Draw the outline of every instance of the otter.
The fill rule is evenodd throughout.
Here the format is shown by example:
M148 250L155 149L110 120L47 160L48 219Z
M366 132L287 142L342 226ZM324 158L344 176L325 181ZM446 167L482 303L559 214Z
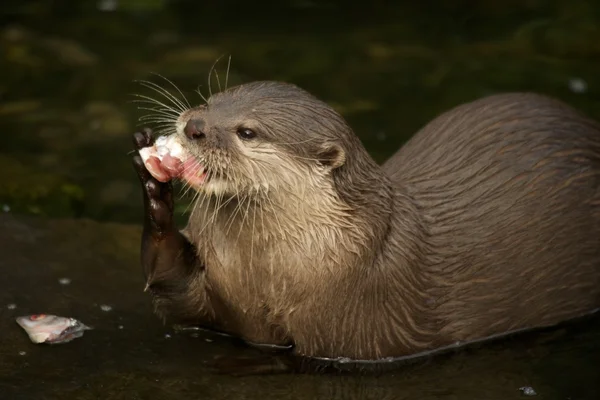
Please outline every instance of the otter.
M212 95L204 105L184 109L173 121L171 135L180 142L188 158L170 174L156 173L137 153L132 159L143 188L145 216L142 237L141 262L155 311L162 319L211 328L256 344L291 347L293 353L304 357L374 361L424 353L451 346L557 324L595 312L600 306L600 124L558 100L535 93L500 93L457 106L430 121L381 166L374 161L343 117L322 101L291 83L263 81L239 85ZM181 178L196 194L187 226L181 230L173 223L173 178ZM153 133L147 129L132 136L137 150L154 145Z

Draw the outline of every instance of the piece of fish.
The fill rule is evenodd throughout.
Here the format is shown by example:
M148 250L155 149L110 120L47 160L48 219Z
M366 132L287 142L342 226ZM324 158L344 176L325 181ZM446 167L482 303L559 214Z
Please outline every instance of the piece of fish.
M161 182L167 182L174 178L179 178L185 170L185 161L189 159L189 155L183 148L177 137L173 135L167 136L159 136L156 140L153 146L143 148L138 151L147 169L153 177ZM197 166L197 162L193 162L193 164Z
M157 157L161 162L165 156L169 156L175 158L181 158L183 153L184 153L183 148L175 136L171 135L167 136L159 136L155 141L153 146L143 148L139 150L139 153L145 163L152 156Z
M63 317L45 314L34 314L36 315L23 316L16 318L16 322L25 330L32 342L37 343L47 343L52 344L65 343L82 336L85 330L90 330L92 328L73 318Z

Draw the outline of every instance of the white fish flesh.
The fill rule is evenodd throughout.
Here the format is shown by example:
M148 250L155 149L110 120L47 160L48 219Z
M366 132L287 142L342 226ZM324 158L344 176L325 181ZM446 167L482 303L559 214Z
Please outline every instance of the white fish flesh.
M168 155L174 158L181 159L184 151L181 145L173 134L168 136L159 136L155 141L154 145L140 149L139 153L145 163L152 156L157 157L161 162L165 156Z
M178 136L174 135L159 136L151 146L140 149L138 151L149 173L156 179L161 182L167 182L173 179L181 179L187 182L191 186L196 188L202 186L208 174L197 158L192 156L182 145Z
M24 329L33 343L47 343L52 344L65 343L82 336L85 330L93 329L73 318L63 317L46 314L34 314L36 315L23 316L16 318L16 322Z

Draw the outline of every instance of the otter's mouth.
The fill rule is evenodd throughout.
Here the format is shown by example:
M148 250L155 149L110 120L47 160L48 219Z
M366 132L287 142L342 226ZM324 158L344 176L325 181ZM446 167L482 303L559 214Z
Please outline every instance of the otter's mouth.
M186 182L193 187L198 188L202 185L206 183L210 174L208 169L200 164L194 157L189 157L181 163L182 167L180 174L172 177L182 179Z
M204 184L207 180L210 172L193 156L183 149L174 136L165 137L161 135L156 141L154 145L139 150L139 153L143 160L147 169L152 176L160 182L167 182L173 179L181 179L185 181L193 187L198 188Z

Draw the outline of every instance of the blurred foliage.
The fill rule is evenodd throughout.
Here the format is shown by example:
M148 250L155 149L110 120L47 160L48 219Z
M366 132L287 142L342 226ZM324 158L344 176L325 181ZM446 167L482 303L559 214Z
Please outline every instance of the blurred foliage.
M10 139L0 144L0 155L7 178L0 184L0 199L22 211L41 210L48 215L78 215L104 220L139 221L142 197L130 163L130 139L140 113L132 102L134 93L153 94L133 81L147 79L166 85L152 73L160 73L176 83L193 103L202 101L195 88L208 95L208 71L220 56L216 68L223 83L228 55L232 55L229 85L260 79L278 79L297 83L340 110L378 161L384 160L425 123L451 107L495 92L531 90L559 97L594 117L600 117L598 62L600 58L600 4L591 0L558 1L526 0L522 1L424 0L417 2L356 2L295 0L260 2L201 2L178 0L19 1L5 0L0 17L0 71L0 127ZM78 188L77 195L63 188ZM212 90L219 86L213 78Z

